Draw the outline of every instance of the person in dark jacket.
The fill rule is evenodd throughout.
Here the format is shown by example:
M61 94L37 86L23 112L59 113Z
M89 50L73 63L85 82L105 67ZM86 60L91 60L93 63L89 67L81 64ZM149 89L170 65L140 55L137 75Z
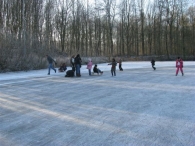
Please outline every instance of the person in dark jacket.
M108 65L112 65L111 67L111 71L112 77L113 75L116 76L116 69L117 63L113 57L111 64L110 62Z
M96 63L93 69L94 74L95 73L98 73L99 76L99 73L103 74L103 70L102 72L98 67L97 69L97 65Z
M73 67L72 66L72 70L68 70L66 73L65 77L74 77L75 68Z
M48 55L46 55L48 63L49 63L48 68L48 75L50 75L50 69L53 69L55 72L56 74L56 70L53 66L53 62L55 62L55 64L57 64L55 60L51 57Z
M76 58L75 56L74 62L76 69L76 75L77 77L81 77L81 75L80 70L82 61L79 54L77 54Z
M156 69L157 68L153 66L155 66L155 60L153 58L151 61L152 67L155 71Z
M60 71L58 72L63 72L67 70L66 64L64 63L63 63L58 70Z
M118 62L119 64L119 70L122 71L123 71L122 64L122 59L120 57Z

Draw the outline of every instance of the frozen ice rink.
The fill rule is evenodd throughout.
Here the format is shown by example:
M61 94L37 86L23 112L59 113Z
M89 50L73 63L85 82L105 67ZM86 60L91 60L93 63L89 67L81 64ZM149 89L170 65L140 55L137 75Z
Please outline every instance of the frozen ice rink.
M175 62L156 62L157 71L152 69L150 62L124 62L122 66L125 71L119 71L117 66L116 77L111 77L110 68L107 64L98 64L99 68L105 72L100 76L89 76L85 64L81 69L82 78L64 78L65 73L55 73L52 70L50 76L47 75L47 69L34 71L9 73L0 73L0 146L174 146L195 146L195 62L188 62L184 61L184 76L181 75L175 76Z

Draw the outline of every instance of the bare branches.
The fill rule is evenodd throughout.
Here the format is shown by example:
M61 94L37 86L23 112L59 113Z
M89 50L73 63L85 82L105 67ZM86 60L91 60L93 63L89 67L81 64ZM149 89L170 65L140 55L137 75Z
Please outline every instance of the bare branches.
M138 56L143 55L166 55L168 59L172 55L189 55L194 53L195 39L195 16L193 4L190 4L190 0L157 0L153 1L139 0L125 0L121 1L113 0L96 0L92 3L88 0L4 0L0 0L0 48L6 49L9 52L15 52L15 55L21 54L29 56L31 54L36 54L41 55L47 52L54 54L58 53L71 55L78 53L85 56L99 56L134 55Z

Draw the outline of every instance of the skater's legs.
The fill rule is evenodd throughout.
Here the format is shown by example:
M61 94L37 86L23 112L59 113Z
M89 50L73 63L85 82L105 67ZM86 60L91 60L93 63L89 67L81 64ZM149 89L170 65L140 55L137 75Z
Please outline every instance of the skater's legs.
M153 64L152 67L154 70L156 69Z
M180 69L180 70L183 75L183 70L181 66Z
M91 75L91 69L87 69L89 70L89 75Z
M53 69L56 73L56 70L53 66L51 62L48 66L48 74L50 74L50 69Z
M53 69L56 73L56 70L51 63L50 68Z
M122 72L123 68L122 70L122 66L123 65L119 64L119 70L121 70Z
M113 70L111 70L111 73L113 77Z
M79 76L80 76L80 65L78 64L76 64L76 75Z
M80 73L79 72L80 65L78 64L76 64L76 74Z
M184 75L182 67L180 67L180 70L182 74L182 77Z
M178 66L176 70L176 76L178 74L179 68Z
M113 75L116 76L116 69L111 68L113 69L111 69L112 77Z
M48 67L48 74L50 74L50 71L52 64L49 64Z

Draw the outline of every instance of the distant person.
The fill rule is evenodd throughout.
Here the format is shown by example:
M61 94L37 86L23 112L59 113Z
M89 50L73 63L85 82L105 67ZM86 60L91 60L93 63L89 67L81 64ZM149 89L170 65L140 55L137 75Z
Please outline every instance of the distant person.
M81 75L80 70L82 61L80 56L78 53L77 55L74 59L74 63L76 68L76 75L77 77L81 77Z
M64 63L62 64L61 64L60 68L58 70L59 72L63 72L67 70L66 64Z
M120 57L118 62L119 64L119 70L122 71L123 71L122 64L122 59Z
M91 76L91 69L93 64L90 58L88 59L87 68L89 72L89 76Z
M155 66L155 60L153 58L151 61L152 67L155 71L156 69L157 68L153 66Z
M48 55L46 55L48 63L49 63L48 68L48 75L50 75L50 69L53 69L55 72L56 74L56 70L53 66L53 62L55 62L55 64L57 64L55 60L51 57Z
M103 74L103 70L102 72L98 67L97 69L97 65L96 63L93 69L93 72L98 74L99 76L100 73Z
M74 60L75 56L73 55L70 59L70 61L71 67L75 67L75 63L74 65L75 61Z
M111 65L111 71L112 77L113 75L116 76L116 69L117 63L113 57L111 64L110 62L108 65Z
M177 67L176 72L176 76L177 76L180 69L181 72L183 77L184 73L183 72L183 61L179 56L176 61L176 69Z

